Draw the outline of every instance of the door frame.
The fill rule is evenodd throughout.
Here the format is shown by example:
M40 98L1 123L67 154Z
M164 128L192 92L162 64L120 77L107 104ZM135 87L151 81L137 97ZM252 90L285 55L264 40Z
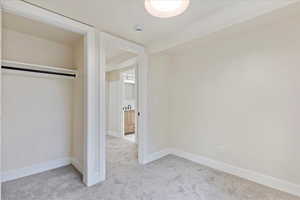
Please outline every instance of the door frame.
M15 0L11 0L9 1L1 1L1 17L3 12L6 12L32 19L70 31L78 33L84 36L84 123L84 152L83 181L87 186L91 186L104 180L100 170L99 145L100 132L99 119L100 108L99 105L99 92L100 88L99 81L100 78L99 73L98 52L97 32L95 28L93 27L79 22L42 8L30 4L23 1ZM0 82L2 77L0 71ZM2 105L1 98L0 99L0 105ZM0 117L0 126L2 121ZM0 153L0 160L2 159ZM0 182L0 188L1 186L1 180ZM1 112L0 115L2 117ZM1 150L1 143L0 148Z
M148 93L148 56L144 47L135 43L119 38L104 32L101 32L100 35L99 48L100 46L100 57L99 55L100 63L100 83L101 87L100 92L100 103L101 101L100 110L105 111L105 112L101 112L100 120L101 128L101 136L100 155L101 161L100 163L102 171L103 178L105 178L106 162L105 156L106 152L106 142L105 135L106 137L105 126L106 118L105 98L105 80L106 58L106 50L108 46L137 54L137 68L136 66L137 74L136 79L138 88L137 99L137 106L136 104L137 113L141 113L140 114L137 121L138 139L138 160L140 164L146 164L147 160L146 159L147 154L146 149L146 141L148 133L147 125L148 123L148 105L147 101Z
M121 118L121 124L122 136L124 139L125 135L125 125L124 112L123 108L125 96L125 89L126 91L125 84L123 78L123 73L126 73L122 71L120 74L121 77L120 78L121 82L119 83L121 84L120 89L122 109ZM138 103L138 89L137 91L138 86L137 85L138 83L136 79L137 73L137 63L130 65L126 68L130 68L134 69L135 80L134 87L135 99L134 97L135 105L137 101ZM138 130L136 125L135 127L135 131L136 139L134 142L134 143L138 144L137 138ZM138 112L136 111L135 114L135 124L139 123L138 122L138 117L136 113ZM121 67L120 69L122 69ZM136 110L138 109L134 109Z

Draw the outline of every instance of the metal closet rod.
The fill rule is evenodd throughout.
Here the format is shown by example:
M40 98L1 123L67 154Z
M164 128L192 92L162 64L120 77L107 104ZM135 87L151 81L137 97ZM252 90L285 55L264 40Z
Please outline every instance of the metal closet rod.
M90 24L86 23L76 19L69 17L55 11L48 9L36 4L29 2L25 0L20 0L22 1L33 6L37 7L42 9L56 14L67 18L80 23L94 28L94 26Z
M71 77L76 77L76 74L71 74L59 72L48 71L40 70L31 69L21 68L15 67L3 66L0 68L10 70L20 71L31 72L37 73L48 74L57 75Z

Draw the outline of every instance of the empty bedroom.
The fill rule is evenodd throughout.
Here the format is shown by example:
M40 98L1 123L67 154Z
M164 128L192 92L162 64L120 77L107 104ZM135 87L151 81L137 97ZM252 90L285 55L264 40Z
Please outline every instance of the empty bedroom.
M87 0L83 1L51 0L2 0L1 4L0 21L1 32L0 111L0 141L1 191L0 200L131 200L300 200L300 133L300 55L300 0L126 0Z

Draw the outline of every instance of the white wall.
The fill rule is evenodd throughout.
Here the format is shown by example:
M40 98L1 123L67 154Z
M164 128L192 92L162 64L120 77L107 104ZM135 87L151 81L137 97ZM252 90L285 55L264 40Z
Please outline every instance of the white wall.
M148 138L146 138L147 143L146 145L147 153L150 154L157 152L169 147L169 110L169 90L168 83L170 60L168 56L163 54L150 55L149 62L148 87L148 110L149 114L148 129Z
M71 149L72 119L72 80L64 79L35 77L4 73L2 77L2 107L3 111L2 120L2 172L6 172L26 167L30 167L34 165L67 157L70 157Z
M184 46L170 52L172 56L172 63L169 68L170 74L170 122L171 146L177 149L203 156L219 161L281 179L296 184L300 184L300 159L299 155L300 149L300 122L300 81L299 77L300 71L300 43L299 8L290 7L289 9L258 18L249 22L229 28L200 40L194 41Z
M126 76L125 75L130 79L131 77L135 80L129 80L134 82L129 82L125 80L123 80L123 96L124 94L123 101L123 106L127 106L130 105L132 109L135 109L136 107L136 102L135 104L136 98L136 81L135 79L136 75L136 71L135 67L130 69L125 70L122 74L122 76Z
M48 40L40 38L3 28L2 37L2 45L4 50L2 53L3 59L16 61L21 62L52 66L69 68L73 68L73 50L71 46L69 46Z
M122 104L123 106L127 106L130 105L132 109L135 109L136 107L136 102L135 104L136 98L136 89L135 84L131 83L125 83L124 81L123 86L123 88L124 96Z
M106 72L106 125L106 133L109 135L117 137L121 137L123 136L122 129L122 113L123 115L122 107L123 107L122 103L123 99L122 94L122 81L120 75L121 77L121 70L114 70L116 71Z

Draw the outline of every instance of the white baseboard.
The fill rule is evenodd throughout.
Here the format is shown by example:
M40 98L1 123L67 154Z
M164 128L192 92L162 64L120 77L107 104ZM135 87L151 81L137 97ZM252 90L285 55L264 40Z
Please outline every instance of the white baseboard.
M122 132L108 130L106 131L107 135L115 137L123 137L123 136Z
M210 159L209 158L186 152L175 149L166 149L152 154L146 158L145 164L152 162L170 154L187 159L196 163L210 167L245 179L250 180L269 187L289 193L300 197L300 185L295 184L276 178L266 175L255 172L250 170L241 168L218 161ZM76 169L82 173L82 168L80 164L76 159L67 157L64 158L23 168L15 170L8 171L2 173L2 182L5 182L43 172L72 164L73 164Z
M300 185L299 185L283 180L266 175L257 172L227 164L223 162L218 161L205 157L190 153L175 149L167 149L154 153L147 157L146 162L147 163L157 160L167 155L171 154L197 163L205 166L234 175L266 186L285 192L298 196L300 196Z
M5 182L28 176L36 174L43 172L61 167L66 166L71 164L71 158L68 157L60 159L51 161L49 161L44 163L38 164L32 166L14 170L7 171L2 173L2 177L1 181L4 182Z
M154 161L166 156L170 154L172 150L170 149L164 149L164 150L157 152L151 154L146 157L144 164L147 164Z
M210 159L209 158L193 154L178 150L174 149L170 151L170 153L179 157L185 158L186 159L212 168L221 171L240 177L272 188L285 192L298 196L300 196L300 185L295 184L276 178L266 175L253 171L246 169L241 168L218 161Z
M83 173L83 169L82 165L76 158L72 158L71 163L82 175Z

